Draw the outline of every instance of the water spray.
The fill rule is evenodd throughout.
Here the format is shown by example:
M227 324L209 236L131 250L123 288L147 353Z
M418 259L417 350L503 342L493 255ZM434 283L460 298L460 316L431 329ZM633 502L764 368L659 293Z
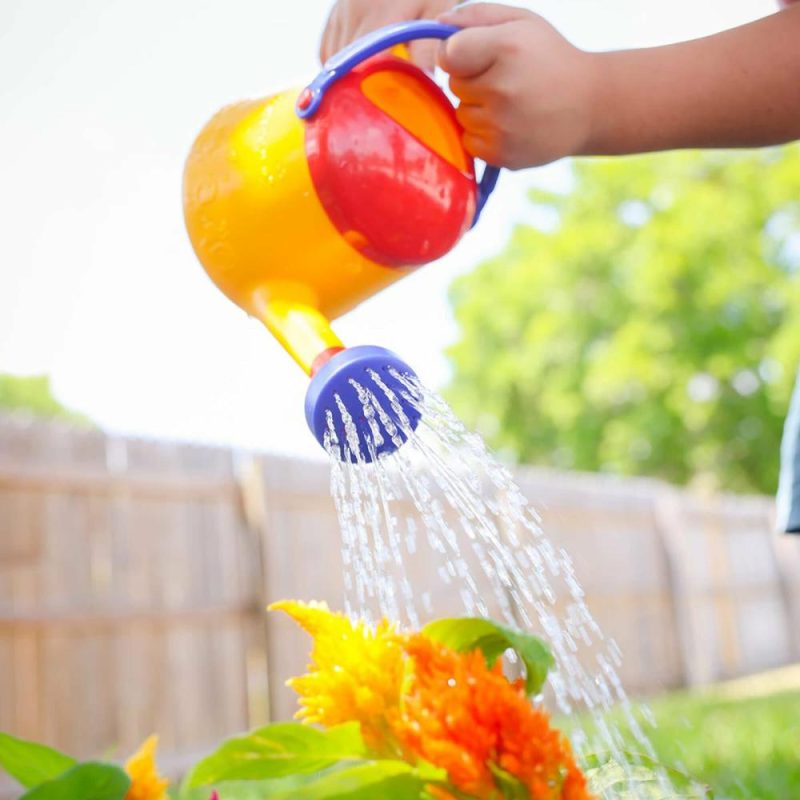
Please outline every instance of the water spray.
M477 220L498 178L498 169L487 166L478 182L472 157L465 150L454 108L441 88L419 68L390 49L421 38L446 39L459 29L428 20L389 26L360 39L328 61L307 87L229 106L217 113L199 134L187 160L184 178L185 221L195 252L212 280L235 303L264 324L311 379L305 402L306 419L314 436L324 447L332 410L343 407L355 423L363 460L395 450L419 423L420 413L409 395L409 379L417 377L411 367L391 351L375 346L345 347L329 323L392 283L448 253ZM377 375L393 401L384 416L367 421L357 387ZM336 430L338 441L345 442L344 430ZM376 423L384 435L373 436Z

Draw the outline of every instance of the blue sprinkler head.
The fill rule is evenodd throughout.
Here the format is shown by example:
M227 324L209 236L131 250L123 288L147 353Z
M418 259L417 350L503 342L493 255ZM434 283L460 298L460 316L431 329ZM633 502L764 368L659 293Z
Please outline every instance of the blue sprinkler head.
M313 377L306 393L305 412L307 423L318 442L325 448L325 436L329 429L328 412L331 413L341 460L372 462L374 456L394 452L407 438L408 429L415 430L422 415L412 401L412 392L396 375L416 379L416 373L394 353L382 347L365 345L346 349L338 353L325 363ZM357 435L360 455L354 454L345 429L344 415L336 400L337 395L345 410L352 418ZM375 412L373 416L365 412L365 400L353 381L373 396L380 406L380 412L370 400L366 401ZM377 425L380 441L375 445L372 425ZM378 376L380 383L374 378L373 373Z

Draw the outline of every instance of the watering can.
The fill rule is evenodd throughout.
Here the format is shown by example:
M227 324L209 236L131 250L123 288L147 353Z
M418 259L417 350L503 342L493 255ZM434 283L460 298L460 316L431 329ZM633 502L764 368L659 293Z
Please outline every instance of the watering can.
M394 353L376 346L344 347L329 323L410 272L446 254L475 223L498 178L498 169L487 166L478 183L472 157L465 151L454 108L440 87L419 68L389 50L419 38L446 39L459 29L428 20L388 26L357 41L329 60L308 87L228 106L216 114L199 134L187 159L184 176L184 208L186 224L194 250L211 279L235 304L263 322L311 379L305 401L306 418L314 436L324 445L331 410L345 408L355 424L363 461L395 449L420 420L420 410L409 395L409 381L416 373ZM372 448L362 400L352 383L368 374L379 375L393 399L385 413L397 429ZM355 461L352 450L345 456L345 431L340 429L341 455Z

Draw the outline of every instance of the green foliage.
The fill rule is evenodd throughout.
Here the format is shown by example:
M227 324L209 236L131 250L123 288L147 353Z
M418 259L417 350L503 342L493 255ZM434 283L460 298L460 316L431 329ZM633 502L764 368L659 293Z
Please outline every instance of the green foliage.
M548 672L554 665L554 659L547 645L538 637L516 631L484 618L453 618L437 620L425 626L422 633L429 638L439 642L459 652L465 652L480 649L491 667L506 650L513 649L517 654L525 667L526 675L526 690L529 696L536 694L541 690Z
M88 424L86 418L66 408L56 400L52 393L49 377L45 376L18 376L6 374L0 374L0 410L21 411L28 412L38 417L62 419L81 424Z
M719 800L788 800L797 796L800 785L800 691L796 690L750 697L727 696L716 692L672 694L649 704L659 725L651 729L642 716L639 721L645 725L660 764L675 765L679 771L708 786ZM566 730L579 726L590 730L593 724L587 719L560 719L560 725ZM589 771L591 781L613 780L613 768L609 766L602 772ZM670 772L678 788L683 788L676 772ZM612 724L624 718L621 713L609 719ZM631 736L630 747L636 750L638 746ZM770 689L767 676L762 692Z
M669 774L669 786L664 788L659 777L659 770L646 766L625 766L613 760L609 760L587 770L586 774L588 789L597 797L612 797L626 800L631 796L627 789L633 776L636 787L636 798L646 798L650 800L675 800L677 790L682 793L677 796L683 800L713 800L713 793L707 788L692 781L681 773L673 771Z
M310 785L320 777L315 773L276 779L237 781L226 781L215 788L221 800L269 800L286 796L302 797L306 787ZM176 800L209 800L212 791L207 787L188 787L185 782L181 787L171 787L168 796Z
M59 777L40 784L23 795L19 800L91 800L124 800L131 781L122 769L111 765L96 763L85 763L73 767Z
M0 732L0 767L29 791L23 794L19 800L119 800L123 800L131 782L125 772L116 766L90 762L79 764L72 758L51 748Z
M0 732L0 767L23 786L29 788L57 777L75 765L75 760L49 747L22 739Z
M670 764L680 764L682 769L712 787L719 798L730 800L785 800L797 796L800 785L800 691L790 691L763 697L727 697L713 694L677 695L652 704L659 726L650 734L660 761Z
M213 754L201 761L188 776L179 796L183 800L206 800L208 789L201 795L195 787L220 784L220 800L250 800L255 797L285 800L297 797L300 789L307 800L358 800L362 798L381 797L390 800L419 800L427 783L447 781L446 772L423 764L413 766L403 761L391 759L374 760L365 746L357 723L348 723L323 731L299 723L277 723L260 729L248 735L228 740ZM304 776L305 780L286 783L285 776Z
M260 780L321 771L340 761L359 760L368 757L357 723L349 723L323 731L298 723L280 723L264 727L244 736L229 739L213 754L205 758L195 766L187 780L189 786L207 785L230 780Z
M442 775L437 772L432 775L421 773L403 761L387 760L366 763L328 774L303 789L302 795L305 800L374 800L380 798L387 800L419 800L426 784L437 778L442 779ZM297 797L296 791L281 795L274 795L281 800L292 800Z
M549 231L519 226L504 251L455 283L450 291L461 339L449 351L455 375L447 393L457 412L501 449L521 461L570 468L656 476L681 484L697 478L730 490L771 492L776 488L780 436L800 352L800 146L746 153L675 153L623 159L586 160L574 163L574 187L566 194L535 191L531 199L540 218L554 221Z
M524 783L514 776L496 765L493 764L489 766L498 786L502 792L504 800L530 800L530 794Z

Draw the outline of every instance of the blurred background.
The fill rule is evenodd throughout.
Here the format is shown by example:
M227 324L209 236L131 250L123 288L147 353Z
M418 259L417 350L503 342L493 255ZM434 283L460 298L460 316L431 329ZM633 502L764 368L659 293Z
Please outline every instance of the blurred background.
M197 264L183 227L180 191L183 161L196 133L217 107L302 84L317 72L317 42L330 5L329 0L204 2L5 0L0 5L0 662L0 729L47 742L79 755L125 753L150 730L160 731L168 769L176 772L223 736L291 711L281 683L303 656L287 650L260 610L278 596L320 597L339 605L338 535L323 456L303 420L304 377L263 329L222 297ZM800 555L796 540L775 536L773 523L781 429L800 356L800 151L797 145L760 152L676 154L558 164L504 176L480 224L449 256L364 304L335 326L348 344L379 343L400 353L504 459L516 464L524 492L543 512L545 529L572 554L596 616L624 648L626 687L642 696L678 692L657 702L660 753L735 797L788 798L800 795ZM774 13L772 0L641 2L637 0L523 2L587 50L640 47L700 36Z

